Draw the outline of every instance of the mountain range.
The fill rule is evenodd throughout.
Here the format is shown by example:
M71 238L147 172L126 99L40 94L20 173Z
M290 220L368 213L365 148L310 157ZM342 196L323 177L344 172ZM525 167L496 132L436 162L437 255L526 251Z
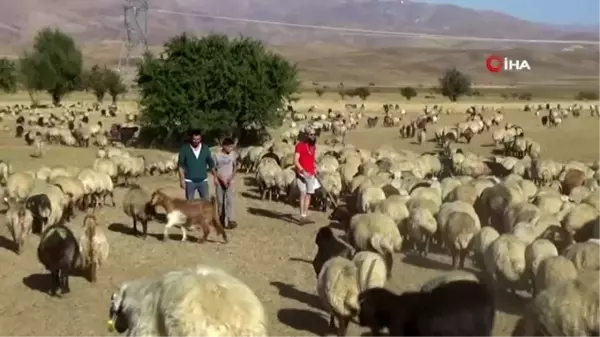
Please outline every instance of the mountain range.
M150 9L148 15L148 35L150 44L160 44L173 35L185 31L200 33L212 31L233 34L245 33L273 44L317 42L333 42L375 45L414 43L406 39L369 36L359 36L330 31L287 27L194 17L193 13L320 26L337 26L361 29L478 37L529 39L578 40L598 40L598 27L579 25L563 26L529 22L499 12L475 10L446 4L433 4L407 0L233 0L172 0L168 1L148 0ZM39 28L47 26L57 26L72 34L77 40L87 43L121 39L123 32L123 0L21 0L17 1L3 1L0 17L0 42L12 44L27 43ZM169 12L187 13L192 15L173 14Z

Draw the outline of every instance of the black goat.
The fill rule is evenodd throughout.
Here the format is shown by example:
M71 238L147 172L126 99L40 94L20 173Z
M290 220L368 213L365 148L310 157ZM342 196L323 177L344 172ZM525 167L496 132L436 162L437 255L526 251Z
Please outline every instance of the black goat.
M477 282L460 280L441 285L429 292L406 292L400 295L395 294L385 288L372 288L361 293L359 297L360 309L359 320L360 326L367 326L371 329L373 336L379 335L382 328L387 327L391 336L491 336L494 321L495 309L493 294L487 286Z
M38 259L51 274L51 283L50 294L55 296L60 288L62 294L70 293L69 282L69 277L70 273L80 267L82 260L80 253L78 242L73 233L68 227L61 225L54 225L49 227L42 233L38 249Z
M317 278L324 264L330 259L337 256L348 258L351 256L351 251L348 245L338 239L334 234L332 230L329 226L325 226L320 228L315 238L315 242L318 247L318 250L312 262L313 267Z

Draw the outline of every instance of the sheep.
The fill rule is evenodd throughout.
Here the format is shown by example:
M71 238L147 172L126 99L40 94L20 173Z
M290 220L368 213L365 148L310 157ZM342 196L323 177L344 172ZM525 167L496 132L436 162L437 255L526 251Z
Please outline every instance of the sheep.
M437 230L438 227L435 219L429 210L425 208L415 208L410 211L410 215L406 220L406 224L408 233L413 242L416 244L419 255L427 256L429 250L429 246L433 235Z
M352 215L353 215L347 205L338 205L332 212L329 216L328 219L336 222L340 224L344 230L344 231L348 231Z
M45 141L42 140L41 137L36 136L33 145L35 146L35 150L34 151L31 155L32 158L39 158L43 157L46 151L45 147L46 147Z
M537 294L539 291L535 280L539 266L543 260L551 257L558 256L558 251L554 244L550 241L546 239L537 239L528 245L525 250L525 258L527 269L533 288L533 295Z
M480 219L481 226L492 225L498 232L502 232L502 215L505 209L511 204L521 202L521 191L517 189L513 184L501 183L485 189L484 190L476 201L474 207Z
M564 256L573 262L575 266L578 270L591 270L596 271L600 270L600 245L596 240L592 239L585 242L575 243L568 247L562 254Z
M97 278L97 271L108 258L109 254L109 245L105 235L99 226L95 216L89 214L85 216L83 223L83 231L79 239L79 246L81 254L83 260L82 263L84 266L88 266L89 278L90 282L96 282Z
M150 204L152 207L161 206L167 213L167 221L163 233L163 240L168 239L168 229L178 224L182 231L182 242L187 241L187 229L195 225L200 227L203 232L203 237L198 241L202 243L206 241L210 232L210 226L214 227L218 234L222 236L224 243L228 242L227 235L219 219L217 202L215 197L213 196L210 201L200 200L186 200L170 197L160 190L156 190L151 196Z
M6 184L6 181L9 175L12 174L13 168L12 169L12 165L9 161L1 160L0 161L0 185L2 185Z
M454 281L465 280L479 282L479 278L474 274L469 272L463 271L453 271L444 274L440 276L434 277L432 278L422 285L420 291L423 292L429 292L441 285L449 283Z
M220 269L202 265L196 267L169 272L157 278L136 280L122 284L119 291L111 295L109 329L113 328L120 333L127 332L127 336L239 336L260 337L267 336L267 319L263 305L251 289L240 280Z
M50 295L56 296L59 289L63 295L70 292L69 281L69 276L71 272L80 268L82 261L78 243L72 231L67 227L63 225L51 225L44 230L41 235L37 251L38 260L51 274L51 280Z
M375 206L375 212L378 212L387 215L393 219L396 223L398 225L402 224L405 219L409 217L409 212L406 203L408 196L396 195L391 195L381 202Z
M362 213L366 213L374 210L376 205L386 199L385 194L381 188L373 186L369 186L360 190L357 196L356 201L356 209Z
M563 256L556 255L548 257L540 262L536 271L534 279L534 296L538 294L545 289L558 284L575 279L578 274L578 272L573 262Z
M478 268L485 269L484 255L489 246L501 235L492 227L487 226L481 228L473 237L471 241L471 248L473 252L473 262Z
M94 161L93 168L95 171L104 173L110 176L111 180L116 183L117 177L119 172L117 163L115 163L115 161L108 159L99 158Z
M49 198L46 194L36 194L28 197L25 202L25 206L30 212L33 217L34 224L37 228L36 232L40 233L47 224L52 212L52 207L51 202Z
M459 201L457 200L463 201L473 206L477 199L478 195L476 187L472 184L463 184L455 188L450 192L448 194L444 201L448 202Z
M257 168L256 175L256 181L258 182L261 199L264 200L268 196L269 200L274 200L278 199L278 181L282 171L281 167L277 163L275 159L268 157L263 157L260 162Z
M18 201L25 200L34 186L35 178L31 175L25 172L15 172L7 178L5 190L6 190L6 198L14 198Z
M600 329L598 317L600 316L598 301L600 284L597 272L586 272L578 275L576 279L558 284L539 293L526 307L522 317L518 321L513 331L512 336L597 336Z
M485 268L489 277L495 280L498 285L506 286L507 288L515 293L519 289L524 289L527 281L525 257L524 256L526 247L526 243L522 241L517 237L511 234L501 234L488 248L484 254L484 258Z
M342 183L340 175L336 172L331 172L323 173L319 173L318 179L321 186L315 193L315 202L320 203L321 205L321 210L326 213L329 204L336 208L338 202L339 196L342 190Z
M327 311L330 315L329 328L334 330L336 318L338 322L337 333L338 336L345 336L347 332L348 324L351 318L357 314L360 308L358 298L360 292L357 280L358 274L357 266L349 260L341 257L333 257L326 262L318 276L317 287L317 293Z
M597 223L596 220L599 214L599 210L593 206L587 203L582 203L575 206L569 211L561 222L563 227L570 233L574 234L581 229L591 222Z
M46 183L38 180L35 184L30 193L31 196L45 194L50 202L50 213L47 218L46 225L52 225L60 223L61 221L69 219L71 215L68 208L69 202L72 198L72 196L64 193L59 186Z
M33 216L31 212L24 203L15 201L14 199L9 199L9 207L6 213L7 223L6 223L10 234L16 246L16 253L20 255L23 250L27 236L32 232Z
M359 297L360 308L359 319L359 325L370 327L372 336L379 336L382 328L387 327L391 336L491 336L495 315L495 303L493 295L485 284L472 281L460 280L440 285L429 292L408 292L398 295L384 288L373 288L361 293Z
M132 218L133 224L132 232L136 235L138 234L137 226L138 220L141 224L142 228L142 237L147 238L147 232L148 222L154 214L154 210L150 203L151 201L150 194L144 189L136 184L132 184L124 195L122 207L125 214L131 218Z
M323 266L330 258L337 256L348 258L351 256L352 249L342 241L337 238L329 226L324 226L319 229L315 238L315 243L318 247L317 252L312 262L313 268L317 278Z
M70 197L69 205L67 207L70 213L72 213L76 204L82 210L84 206L83 202L84 192L84 186L82 182L78 179L73 177L63 176L57 176L48 181L50 182L48 183L58 186L66 195Z
M358 284L361 292L371 288L384 287L387 280L391 275L389 275L385 262L379 254L367 251L362 251L355 254L352 259L353 263L356 265L358 272Z
M562 186L562 193L566 195L570 195L572 189L579 186L583 185L583 183L586 177L584 172L578 169L572 168L565 171L564 177L561 182Z
M377 213L368 213L366 214L356 214L351 219L349 229L347 233L347 241L356 249L360 251L373 251L378 253L384 257L388 269L388 273L391 273L393 262L393 252L401 252L402 242L402 238L396 224L392 218L383 214Z
M457 212L453 212L449 217L442 234L446 246L450 251L452 258L452 264L453 268L464 268L465 259L470 249L473 238L480 229L478 219L469 213L468 212Z

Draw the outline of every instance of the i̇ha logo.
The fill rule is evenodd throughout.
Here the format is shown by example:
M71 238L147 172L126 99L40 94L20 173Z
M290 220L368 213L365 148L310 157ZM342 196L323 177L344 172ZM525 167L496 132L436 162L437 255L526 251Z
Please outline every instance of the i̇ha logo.
M503 71L517 71L532 70L527 60L516 60L498 56L499 55L491 55L486 58L485 64L488 71L495 73Z

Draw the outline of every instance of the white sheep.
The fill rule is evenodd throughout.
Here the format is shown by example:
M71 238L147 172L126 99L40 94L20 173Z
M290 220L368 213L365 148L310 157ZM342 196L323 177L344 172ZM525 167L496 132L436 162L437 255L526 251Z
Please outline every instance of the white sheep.
M465 280L470 281L474 281L479 282L478 277L474 274L469 272L463 271L452 271L436 277L432 278L422 285L420 291L423 292L429 292L436 288L440 286L451 282Z
M360 292L357 280L358 278L358 270L353 262L341 257L333 257L326 262L318 275L317 288L317 292L323 304L330 316L330 327L334 327L336 318L338 322L338 336L345 336L351 318L355 316L360 310L358 299Z
M8 177L6 182L5 193L5 197L9 198L13 198L20 201L25 199L30 193L34 185L35 179L33 176L25 172L15 172Z
M358 272L358 284L361 292L365 290L377 287L384 287L389 276L389 274L384 260L379 254L367 251L362 251L355 254L352 259L353 263L356 265Z
M587 223L595 221L599 214L599 210L593 206L589 204L584 202L573 207L566 215L562 221L562 226L568 231L573 234L585 226Z
M412 241L416 246L418 253L426 256L428 253L431 240L438 227L436 220L429 210L425 208L414 208L410 210L410 214L406 221L407 232Z
M481 228L473 237L471 241L471 248L473 252L473 261L476 266L482 269L485 269L484 255L488 248L500 235L493 227L487 226Z
M597 272L593 273L581 273L576 279L549 288L541 292L528 304L522 317L517 323L512 336L523 336L542 335L549 336L597 336L600 328L598 318L600 314L598 302L600 284Z
M444 227L443 233L441 233L445 245L450 251L452 258L452 264L454 268L464 268L464 263L474 236L480 231L479 218L467 212L458 211L450 214L447 222Z
M526 272L525 253L526 243L521 240L517 237L511 234L501 234L488 248L484 254L485 269L489 277L496 281L498 285L504 286L516 293L516 290L525 289L528 280Z
M388 215L390 217L399 225L409 216L409 212L406 203L409 197L398 195L391 195L384 200L377 204L375 208L375 212L377 212Z
M554 244L550 241L546 239L537 239L528 245L525 250L525 258L527 269L533 288L533 295L537 294L539 291L536 286L535 278L537 274L538 268L541 262L546 259L551 257L558 256L558 251Z
M564 256L573 262L575 266L578 270L591 270L596 271L600 270L600 245L597 240L591 239L587 241L579 243L575 243L568 247L562 254Z
M263 305L251 289L238 279L220 269L201 265L196 267L167 273L159 278L137 280L123 284L118 293L113 294L111 301L111 323L119 333L127 332L127 336L245 336L258 337L267 336L267 320Z
M568 259L563 256L550 256L540 262L535 275L534 283L535 287L534 295L550 287L576 278L578 274L578 272L574 264Z
M357 202L356 207L359 212L365 213L374 211L376 205L386 199L385 194L381 188L373 186L369 186L362 189L360 189L357 196L356 201Z
M393 219L386 215L379 213L369 213L365 214L356 214L351 218L346 240L356 249L360 251L372 251L378 253L384 257L389 272L391 272L393 261L393 253L401 251L402 243L402 238L398 228Z

